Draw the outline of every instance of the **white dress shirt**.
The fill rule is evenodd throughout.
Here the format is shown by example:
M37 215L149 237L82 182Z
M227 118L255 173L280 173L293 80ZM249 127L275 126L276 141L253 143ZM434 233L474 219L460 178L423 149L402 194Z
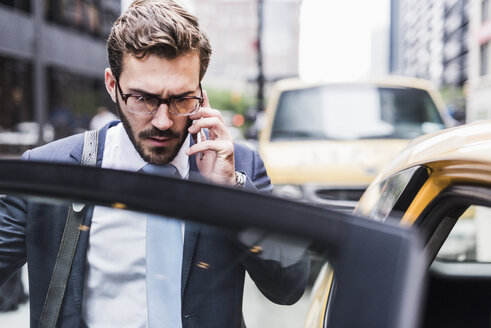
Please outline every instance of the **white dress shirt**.
M84 322L91 328L96 327L147 327L146 263L146 223L147 215L143 213L128 211L96 206L93 214L88 245L82 314ZM121 123L107 131L101 167L132 171L138 171L147 164L138 154ZM189 146L189 134L176 158L171 162L177 169L182 177L186 179L189 174L189 164L188 157L185 153ZM184 224L181 231L184 235Z

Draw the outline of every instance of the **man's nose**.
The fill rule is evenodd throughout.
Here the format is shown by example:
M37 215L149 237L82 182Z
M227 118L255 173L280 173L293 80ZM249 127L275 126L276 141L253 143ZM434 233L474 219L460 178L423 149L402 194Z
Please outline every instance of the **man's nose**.
M161 104L154 115L154 116L151 122L157 128L161 130L165 130L169 128L173 125L173 121L172 120L171 115L169 112L169 108L167 104Z

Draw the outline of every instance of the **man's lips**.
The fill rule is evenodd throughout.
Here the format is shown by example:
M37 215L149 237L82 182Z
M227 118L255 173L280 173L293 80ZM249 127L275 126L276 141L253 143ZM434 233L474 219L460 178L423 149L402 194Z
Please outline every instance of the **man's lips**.
M169 144L172 139L173 138L165 137L147 137L146 140L148 140L152 145L157 146L164 146Z

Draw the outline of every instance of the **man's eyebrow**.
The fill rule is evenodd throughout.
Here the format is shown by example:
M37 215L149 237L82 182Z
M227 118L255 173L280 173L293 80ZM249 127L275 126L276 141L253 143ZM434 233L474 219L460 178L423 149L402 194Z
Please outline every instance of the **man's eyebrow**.
M141 89L135 88L129 88L130 93L135 93L147 96L150 96L160 98L160 95L151 93Z
M131 94L132 93L137 93L142 95L155 97L157 98L161 98L160 95L151 93L147 91L141 89L135 88L129 88ZM169 98L178 98L186 96L196 91L187 91L176 95L169 96L171 97Z
M172 98L178 98L186 96L193 93L195 91L188 91L175 95L169 96Z

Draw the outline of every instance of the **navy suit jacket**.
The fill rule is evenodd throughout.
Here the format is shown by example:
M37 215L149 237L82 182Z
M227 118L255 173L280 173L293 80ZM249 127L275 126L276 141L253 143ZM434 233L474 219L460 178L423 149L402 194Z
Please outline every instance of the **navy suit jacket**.
M218 228L186 222L182 275L182 318L183 328L199 327L228 328L245 326L242 314L242 301L245 270L247 270L259 289L272 301L279 304L291 304L297 301L303 293L308 279L309 261L305 251L279 244L259 254L251 253L248 246L229 233ZM16 198L8 197L0 201L0 285L4 282L28 261L31 327L37 327L52 274L68 211L67 206L42 205ZM85 327L82 317L82 307L84 280L84 272L89 231L82 231L72 267L58 322L58 327ZM22 159L75 163L80 163L83 146L83 134L79 134L27 151ZM256 151L236 143L235 148L235 169L247 174L246 189L267 192L271 191L271 184L262 161ZM107 129L118 122L114 122L100 131L97 165L101 165ZM199 174L194 157L190 157L190 174ZM83 223L90 227L91 219L90 214ZM209 266L198 265L206 262Z

